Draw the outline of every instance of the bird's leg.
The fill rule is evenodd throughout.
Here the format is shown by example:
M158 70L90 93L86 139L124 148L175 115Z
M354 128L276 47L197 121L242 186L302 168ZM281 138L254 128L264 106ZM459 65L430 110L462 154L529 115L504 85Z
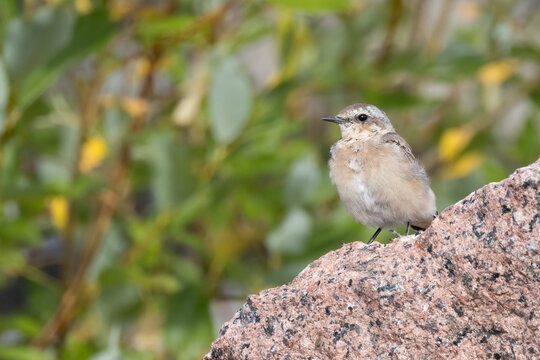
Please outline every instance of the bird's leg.
M372 236L367 243L367 244L371 244L376 238L381 231L381 228L378 228Z
M407 222L406 229L406 235L409 235L410 223L411 222Z
M389 233L390 232L395 235L399 237L401 236L398 232L393 229L389 229Z

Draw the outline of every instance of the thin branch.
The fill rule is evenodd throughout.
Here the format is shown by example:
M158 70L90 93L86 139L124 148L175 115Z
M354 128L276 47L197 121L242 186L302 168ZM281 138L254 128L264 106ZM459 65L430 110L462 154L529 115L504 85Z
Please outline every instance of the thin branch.
M113 169L110 180L110 188L103 191L99 198L100 208L97 219L90 234L84 243L87 245L83 252L79 267L64 293L55 314L45 326L42 332L33 343L37 346L45 349L53 342L56 337L62 337L66 332L77 314L77 307L82 298L87 272L94 258L102 244L107 230L117 209L127 190L127 174L130 164L130 148L129 139L126 139L121 147L118 162ZM154 54L150 56L151 66L150 70L146 76L143 84L140 97L145 99L149 98L152 92L153 75L155 70L155 65L161 54ZM145 116L141 114L133 119L130 129L130 135L135 134L141 127Z
M87 135L91 120L97 117L99 94L103 80L102 76L98 75L92 83L89 90L85 94L79 98L81 105L79 120L79 130L75 149L75 153L71 167L71 182L75 183L79 177L79 164L82 152L82 146ZM71 267L73 259L73 241L75 226L73 212L75 204L71 199L68 204L68 211L66 228L62 235L64 244L65 252L63 267L63 281L66 288L69 283L72 271Z
M196 19L190 27L184 30L180 33L176 35L164 38L162 40L160 44L163 48L167 48L173 46L179 42L180 42L192 39L193 36L203 28L209 25L214 25L222 20L228 12L233 6L237 2L234 0L229 0L215 10L202 15Z
M403 5L402 0L392 0L390 8L390 15L387 27L385 38L377 59L377 64L380 65L387 61L390 57L392 53L393 47L393 43L397 28L399 24L401 18L403 14Z
M444 32L448 24L448 21L452 13L452 9L454 5L454 0L444 0L436 22L430 37L427 41L427 54L430 58L439 52Z
M127 175L131 162L130 145L129 138L126 138L120 147L118 159L112 170L108 189L104 190L99 197L99 209L97 218L88 237L85 241L86 246L82 253L81 261L74 275L64 292L55 313L34 341L35 345L41 348L45 348L51 345L55 339L62 339L78 313L78 308L84 299L85 280L87 272L103 242L104 238L113 218L126 194L128 186L128 179ZM164 39L156 44L149 53L150 69L146 75L141 89L140 98L147 100L152 93L153 81L156 66L168 44L176 42L180 39L188 38L205 26L214 24L222 19L235 1L230 0L214 11L200 16L189 29L184 31L176 37ZM145 115L141 114L133 118L128 135L136 134L142 126Z
M424 12L425 4L425 0L418 0L416 5L414 9L414 13L411 24L411 28L409 36L408 44L409 48L415 47L419 39L419 35L423 32L422 26L424 20L422 16Z

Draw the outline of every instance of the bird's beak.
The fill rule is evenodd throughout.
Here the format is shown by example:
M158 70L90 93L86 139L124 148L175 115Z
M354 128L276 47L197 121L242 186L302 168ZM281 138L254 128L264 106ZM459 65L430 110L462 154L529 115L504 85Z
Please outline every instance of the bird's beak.
M344 122L344 119L336 116L332 117L323 117L322 120L324 121L333 122L337 124L340 124Z

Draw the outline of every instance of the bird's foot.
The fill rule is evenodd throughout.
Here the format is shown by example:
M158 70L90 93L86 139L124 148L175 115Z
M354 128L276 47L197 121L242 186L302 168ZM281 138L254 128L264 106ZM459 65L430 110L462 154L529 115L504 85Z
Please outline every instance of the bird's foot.
M400 234L396 231L393 229L389 229L389 233L390 232L398 237L402 236L400 235L402 234Z

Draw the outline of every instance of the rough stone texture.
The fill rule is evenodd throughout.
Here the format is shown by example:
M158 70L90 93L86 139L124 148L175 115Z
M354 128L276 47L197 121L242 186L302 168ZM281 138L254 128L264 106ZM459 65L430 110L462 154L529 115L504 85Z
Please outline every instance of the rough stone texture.
M502 182L489 184L444 211L422 235L401 238L388 245L352 243L327 254L311 264L289 284L250 296L239 312L221 328L220 335L204 359L358 359L540 359L540 159L530 166L520 169Z

